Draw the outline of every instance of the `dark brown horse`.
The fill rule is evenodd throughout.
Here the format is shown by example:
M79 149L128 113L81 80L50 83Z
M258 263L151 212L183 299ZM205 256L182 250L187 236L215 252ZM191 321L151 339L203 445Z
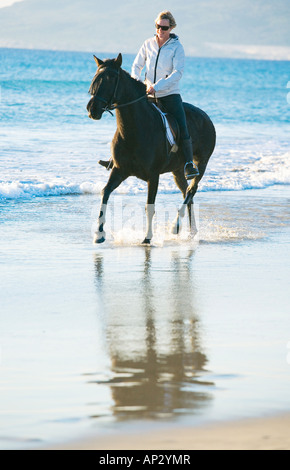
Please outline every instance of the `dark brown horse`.
M112 144L113 167L107 184L103 190L101 206L94 243L102 243L106 240L104 228L107 204L111 193L124 181L130 176L135 176L147 182L148 186L148 195L146 208L147 218L147 231L143 244L150 244L153 234L153 219L155 211L155 200L157 194L160 174L172 172L176 183L185 198L174 225L173 232L179 233L180 217L184 216L185 210L188 206L190 220L192 224L192 202L200 181L204 174L210 157L214 151L216 140L216 133L212 122L205 112L189 104L184 103L187 120L188 128L193 144L193 159L199 170L199 175L192 180L189 187L184 175L184 160L181 152L168 155L168 150L162 121L158 112L146 97L146 86L141 82L137 81L121 68L122 62L122 57L120 53L117 58L103 61L95 57L98 68L90 88L92 97L87 106L89 117L95 120L100 120L104 112L116 109L117 129Z

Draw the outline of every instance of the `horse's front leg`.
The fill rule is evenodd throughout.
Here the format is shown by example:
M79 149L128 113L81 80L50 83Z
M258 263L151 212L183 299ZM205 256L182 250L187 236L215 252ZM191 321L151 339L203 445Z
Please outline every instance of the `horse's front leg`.
M95 233L94 238L94 243L99 244L105 242L106 234L104 230L104 226L106 221L106 215L107 205L109 198L111 194L126 178L122 174L118 168L113 168L111 173L107 184L102 192L101 206L98 221L98 227Z
M142 244L146 245L150 244L153 237L153 220L155 212L155 202L158 189L159 181L159 174L151 178L148 182L148 194L146 207L147 225L146 235L144 240Z

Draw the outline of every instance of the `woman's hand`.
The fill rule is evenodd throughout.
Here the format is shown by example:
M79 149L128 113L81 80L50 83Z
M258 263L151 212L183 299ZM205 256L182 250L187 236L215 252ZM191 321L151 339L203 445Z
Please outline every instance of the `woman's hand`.
M153 95L155 94L155 90L153 86L151 85L150 87L148 84L147 90L147 94L149 95Z

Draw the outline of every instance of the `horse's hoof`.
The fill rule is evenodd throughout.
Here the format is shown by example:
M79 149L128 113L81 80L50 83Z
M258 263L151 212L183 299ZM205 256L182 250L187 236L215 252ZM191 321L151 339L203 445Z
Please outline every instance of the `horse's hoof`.
M97 234L96 233L94 240L94 244L100 244L104 243L106 239L105 238L103 235L101 238L98 238Z
M142 245L147 245L147 246L151 245L151 240L147 238L145 238L142 243Z

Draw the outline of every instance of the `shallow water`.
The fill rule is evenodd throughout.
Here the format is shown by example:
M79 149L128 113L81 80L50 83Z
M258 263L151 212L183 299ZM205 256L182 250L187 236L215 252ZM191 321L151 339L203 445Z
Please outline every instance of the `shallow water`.
M150 248L140 247L140 232L111 233L108 226L109 240L102 247L91 245L91 227L96 201L92 196L78 196L36 199L17 205L22 221L16 225L8 219L2 225L0 284L2 288L1 301L1 423L0 440L2 449L40 445L77 437L90 432L105 433L131 422L168 422L198 424L209 421L261 415L289 409L289 365L287 361L287 346L289 339L288 289L289 279L289 190L278 188L263 192L235 193L200 193L196 211L199 215L199 241L186 240L186 233L179 239L171 236L166 227L157 233L157 242ZM178 204L179 196L172 195L172 205ZM127 196L123 202L125 206L134 202ZM160 206L170 196L160 196ZM141 205L144 201L138 196L133 201Z
M162 175L155 219L155 233L151 249L140 246L145 230L146 185L131 177L110 200L107 225L107 242L101 246L92 246L92 237L99 208L99 194L109 175L95 164L98 158L108 158L116 120L106 115L99 123L91 122L86 115L87 92L95 67L90 54L0 50L1 121L0 138L0 284L1 288L0 375L0 448L20 448L59 442L94 432L102 434L133 423L151 426L169 422L193 424L267 414L289 409L289 215L290 185L289 146L289 106L286 87L290 70L288 62L188 59L182 90L184 99L201 107L209 113L217 128L218 144L196 197L195 210L198 234L192 241L186 219L179 237L171 235L170 227L182 200L170 175ZM125 56L124 67L129 70L133 57Z

